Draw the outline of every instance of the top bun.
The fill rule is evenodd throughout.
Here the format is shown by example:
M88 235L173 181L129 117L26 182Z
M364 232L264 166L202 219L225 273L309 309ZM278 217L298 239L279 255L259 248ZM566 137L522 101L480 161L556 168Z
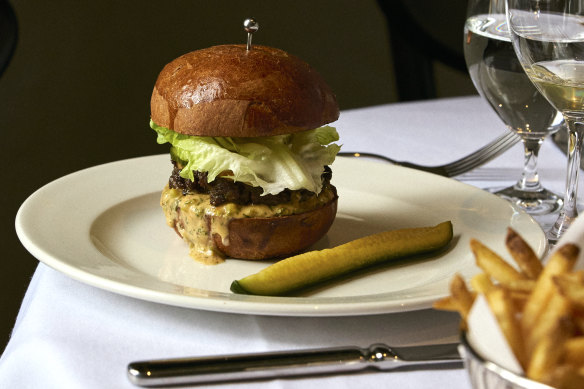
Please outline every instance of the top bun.
M221 45L187 53L167 64L160 73L156 82L151 99L151 118L156 124L186 135L244 137L288 134L316 128L339 119L339 110L336 98L321 76L305 62L279 49L255 45L248 52L245 45Z

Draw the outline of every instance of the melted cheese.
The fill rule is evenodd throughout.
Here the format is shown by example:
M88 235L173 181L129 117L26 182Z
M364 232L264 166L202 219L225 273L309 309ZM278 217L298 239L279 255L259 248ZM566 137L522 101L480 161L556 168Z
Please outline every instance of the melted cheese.
M229 203L218 206L211 205L209 195L193 193L184 196L181 189L170 189L167 185L163 190L160 202L166 217L167 224L177 230L190 247L190 256L196 260L206 264L217 264L224 261L224 257L216 248L212 237L215 233L220 236L225 247L229 244L229 232L228 225L231 219L257 217L273 217L293 215L319 208L334 199L335 195L328 187L318 195L302 201L298 192L293 194L290 202L273 206L263 205L240 205Z

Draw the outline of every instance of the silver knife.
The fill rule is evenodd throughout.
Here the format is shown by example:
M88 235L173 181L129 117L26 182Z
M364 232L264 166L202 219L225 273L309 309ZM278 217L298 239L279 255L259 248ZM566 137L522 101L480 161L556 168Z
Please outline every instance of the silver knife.
M457 350L458 344L449 344L399 347L392 347L382 344L375 344L366 349L355 347L310 349L304 350L228 355L131 362L126 369L130 381L137 386L147 387L203 384L233 381L256 380L296 376L304 376L318 374L354 372L370 368L381 370L391 370L404 367L411 368L426 366L430 364L463 364Z

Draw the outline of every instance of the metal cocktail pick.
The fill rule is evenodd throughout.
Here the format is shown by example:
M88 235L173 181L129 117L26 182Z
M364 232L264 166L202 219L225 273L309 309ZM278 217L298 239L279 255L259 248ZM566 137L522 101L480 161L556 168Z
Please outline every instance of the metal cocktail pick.
M259 29L259 25L257 21L253 18L247 18L249 19L245 19L243 25L245 30L248 34L247 35L247 45L246 49L249 50L251 49L252 41L252 35Z

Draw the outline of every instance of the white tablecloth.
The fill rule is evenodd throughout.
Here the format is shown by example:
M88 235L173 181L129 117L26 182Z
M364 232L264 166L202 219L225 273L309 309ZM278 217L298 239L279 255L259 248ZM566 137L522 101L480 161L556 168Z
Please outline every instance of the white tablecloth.
M352 345L363 347L379 342L396 346L457 340L458 318L453 314L428 310L362 317L321 318L256 316L202 311L162 305L122 296L85 285L40 264L32 280L24 300L9 343L0 360L0 388L133 388L125 375L128 362L145 359ZM503 132L503 124L478 96L422 102L386 105L342 112L340 120L336 124L346 151L371 151L410 161L435 164L449 161L469 153ZM368 371L356 374L285 379L246 383L233 383L215 386L239 388L346 388L382 386L401 388L471 388L463 368L385 372ZM540 156L541 178L549 188L561 193L564 188L565 156L549 141L544 144ZM517 146L484 168L515 174L505 178L511 184L518 176L523 157L521 147ZM490 181L470 181L482 187L501 184Z

